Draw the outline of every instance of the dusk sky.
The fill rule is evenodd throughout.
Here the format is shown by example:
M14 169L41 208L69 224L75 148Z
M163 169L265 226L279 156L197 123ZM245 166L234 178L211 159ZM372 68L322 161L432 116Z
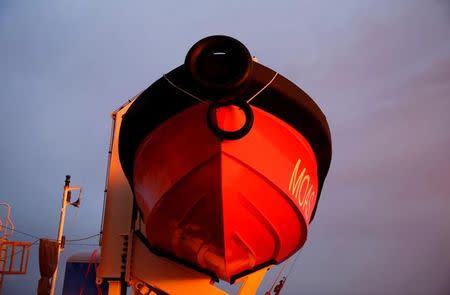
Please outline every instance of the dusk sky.
M248 1L124 1L120 4L110 1L30 1L0 0L0 201L8 202L13 208L12 217L17 229L38 237L56 238L62 190L66 173L72 175L72 184L83 186L84 196L80 209L69 207L65 233L68 240L99 233L100 228L112 111L166 73L183 62L187 50L199 39L212 34L230 35L242 41L262 64L269 66L297 84L315 100L328 118L333 140L333 158L315 218L311 225L308 239L281 294L393 294L450 294L450 0ZM3 294L35 294L39 277L38 248L33 246L27 276L6 276ZM92 251L94 246L68 246L62 255L57 290L61 291L65 260L75 252ZM274 268L267 276L259 291L262 295L270 286L278 268ZM30 237L15 233L10 240L34 240ZM93 239L84 242L94 244L99 240Z

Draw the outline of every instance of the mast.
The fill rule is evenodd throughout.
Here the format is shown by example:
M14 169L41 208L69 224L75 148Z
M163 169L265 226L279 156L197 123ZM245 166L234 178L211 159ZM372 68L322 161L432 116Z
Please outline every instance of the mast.
M71 204L71 191L78 190L81 194L81 187L77 186L70 186L70 181L71 175L66 175L65 183L62 198L62 202L60 216L58 232L57 239L58 245L58 249L57 260L59 263L60 254L64 248L63 241L64 240L63 235L65 221L66 209L67 205L73 205L77 207L79 206L79 199L75 202ZM50 295L54 295L55 287L57 278L58 266L57 262L56 268L51 280L51 284Z

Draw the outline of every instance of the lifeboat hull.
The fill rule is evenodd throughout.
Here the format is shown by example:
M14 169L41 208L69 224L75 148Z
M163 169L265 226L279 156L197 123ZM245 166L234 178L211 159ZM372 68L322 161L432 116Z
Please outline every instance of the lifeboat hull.
M162 253L195 266L224 280L229 281L271 263L278 263L286 259L301 247L306 240L308 225L317 200L318 178L316 157L308 141L296 130L278 118L259 108L251 106L254 116L253 126L247 135L237 140L221 140L205 124L208 104L200 103L184 110L162 123L145 137L137 149L133 170L133 188L138 206L146 225L146 235L150 245ZM222 127L227 128L240 120L238 111L236 116L227 114L226 119L218 118Z

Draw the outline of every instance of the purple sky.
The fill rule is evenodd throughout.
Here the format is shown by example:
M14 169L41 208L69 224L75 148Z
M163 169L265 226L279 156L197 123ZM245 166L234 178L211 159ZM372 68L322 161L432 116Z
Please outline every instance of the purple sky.
M112 111L162 75L183 62L187 49L200 38L213 34L226 34L240 39L260 61L294 81L314 98L327 116L332 131L334 150L331 168L308 240L283 290L284 294L450 294L450 48L450 3L445 0L418 1L414 0L288 1L283 5L275 1L176 2L131 1L121 4L89 0L24 2L5 0L0 2L0 174L0 199L12 204L15 228L38 236L55 238L64 176L68 173L72 175L74 185L82 185L86 194L80 209L69 208L66 229L67 239L98 233L100 223ZM37 285L38 275L37 247L33 247L28 275L5 278L4 294L34 294ZM276 271L271 271L259 293L268 288ZM69 245L62 259L81 249ZM33 240L16 233L13 240Z

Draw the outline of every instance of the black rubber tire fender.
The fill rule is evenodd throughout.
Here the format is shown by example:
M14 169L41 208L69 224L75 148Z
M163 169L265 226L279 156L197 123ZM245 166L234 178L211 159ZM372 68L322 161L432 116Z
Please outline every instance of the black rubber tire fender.
M214 102L209 105L207 112L207 124L210 129L219 139L224 140L235 140L239 139L243 137L249 133L253 125L254 119L254 115L252 110L249 104L242 100L231 100L233 101L219 102ZM245 121L242 127L237 130L233 131L227 131L220 128L217 123L216 116L215 118L217 108L232 105L237 106L244 112L245 116Z
M185 59L184 65L188 75L201 87L220 94L221 96L239 89L243 88L248 81L251 75L253 66L253 61L249 51L240 41L228 36L218 35L214 35L202 39L193 45L188 52Z

